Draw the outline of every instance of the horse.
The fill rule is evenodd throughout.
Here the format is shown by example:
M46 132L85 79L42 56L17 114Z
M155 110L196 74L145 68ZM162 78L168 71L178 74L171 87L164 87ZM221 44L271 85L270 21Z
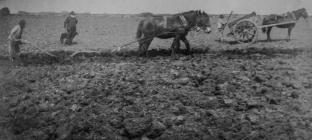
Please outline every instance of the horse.
M302 16L306 21L308 17L308 14L305 8L304 8L290 12L287 13L282 15L272 14L266 17L264 17L262 25L268 25L272 24L281 23L284 21L294 20L296 21L300 19ZM288 23L290 24L286 24L274 26L273 27L284 28L288 28L288 35L286 40L289 41L290 39L291 34L292 30L295 26L295 23ZM271 41L270 32L271 34L272 27L266 27L267 28L262 28L263 33L266 33L267 35L267 41Z
M148 56L148 49L152 41L155 37L161 39L167 39L174 38L173 42L171 46L171 56L175 56L176 50L180 48L180 40L184 43L186 47L186 54L190 54L190 44L186 37L189 31L193 29L202 30L206 33L210 33L211 31L210 19L208 14L202 11L198 10L193 10L181 13L170 15L153 15L146 18L140 21L137 29L136 38L139 44L139 49L138 51L141 56L143 55Z

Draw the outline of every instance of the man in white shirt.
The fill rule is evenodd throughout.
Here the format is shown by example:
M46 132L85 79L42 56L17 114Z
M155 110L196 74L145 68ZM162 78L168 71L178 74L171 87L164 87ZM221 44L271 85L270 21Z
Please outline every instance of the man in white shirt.
M22 40L22 36L24 28L25 28L26 24L25 20L20 20L18 24L19 25L14 26L10 33L8 38L9 42L9 51L10 59L13 63L16 59L21 59L19 58L20 48L19 44L26 44L30 43L26 40Z
M225 28L226 21L225 23L224 18L224 16L222 15L220 15L218 19L217 26L217 31L218 41L223 41L224 40L223 31Z

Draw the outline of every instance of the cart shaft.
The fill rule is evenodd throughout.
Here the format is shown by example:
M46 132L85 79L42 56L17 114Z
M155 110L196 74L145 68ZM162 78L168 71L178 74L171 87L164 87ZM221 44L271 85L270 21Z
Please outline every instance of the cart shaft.
M265 25L258 26L258 28L264 28L276 26L281 25L292 24L297 22L295 21L288 21L290 22L285 22L273 24Z

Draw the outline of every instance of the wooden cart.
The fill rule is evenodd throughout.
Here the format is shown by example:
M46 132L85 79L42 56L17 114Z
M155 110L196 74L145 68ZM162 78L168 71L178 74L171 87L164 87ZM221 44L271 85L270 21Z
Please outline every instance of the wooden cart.
M235 40L236 41L240 43L246 43L250 44L256 42L258 38L258 34L259 30L260 29L268 27L272 27L274 26L287 24L296 23L296 21L295 20L289 21L285 21L280 23L267 25L258 25L252 18L254 19L258 17L255 16L257 16L255 12L251 12L253 13L244 16L240 18L230 22L226 25L230 28L230 33L228 33L228 36L230 36L234 38Z

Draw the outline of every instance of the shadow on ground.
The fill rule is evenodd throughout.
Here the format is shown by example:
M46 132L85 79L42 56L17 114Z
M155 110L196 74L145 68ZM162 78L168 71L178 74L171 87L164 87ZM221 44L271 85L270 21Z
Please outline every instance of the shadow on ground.
M266 40L259 40L256 42L266 42L264 43L277 42L283 41L287 42L295 40L296 39L289 39L291 40L285 39L276 39L268 40L264 39Z
M70 51L51 51L50 53L56 56L55 58L44 53L23 53L20 55L21 59L21 65L40 65L63 64L70 64L82 62L86 60L89 60L102 58L109 59L113 58L117 59L121 59L129 57L134 58L139 57L137 51L123 51L116 53L111 53L110 51L88 52L81 52L72 57L71 55L76 52ZM223 50L214 50L197 48L191 50L191 55L194 56L202 54L212 54L217 57L222 56L229 57L233 59L251 59L255 58L260 59L271 58L280 55L284 55L295 56L303 52L310 51L305 48L288 49L274 48L263 48L249 47L247 48L239 48ZM170 49L153 49L148 51L149 58L158 57L165 57L172 58ZM177 53L176 57L185 56L184 51L185 50L181 50ZM4 61L8 61L8 58L4 56L0 56L0 60Z

